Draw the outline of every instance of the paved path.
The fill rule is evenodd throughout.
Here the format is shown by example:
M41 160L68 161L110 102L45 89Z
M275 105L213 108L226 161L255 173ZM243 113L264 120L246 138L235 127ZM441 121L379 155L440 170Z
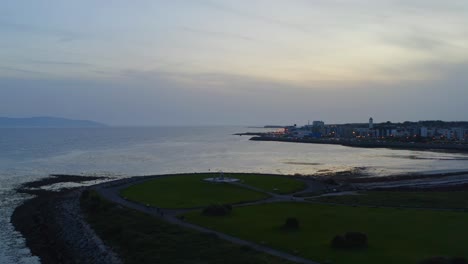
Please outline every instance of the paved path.
M306 194L313 194L309 196L315 196L313 195L317 193L321 193L325 192L326 193L333 192L334 189L339 187L336 185L331 185L315 179L311 177L303 176L298 176L294 178L305 183L306 184L306 188L298 192L294 193L290 195L299 196ZM287 176L290 177L292 176Z
M303 201L307 203L326 205L341 206L361 207L374 208L396 209L403 209L420 210L441 211L465 212L468 212L468 208L446 208L426 207L404 206L402 205L386 206L367 204L363 204L361 203L357 204L326 202L318 201L314 201L314 199L311 199ZM315 198L320 197L318 196L316 197L307 197L310 198Z
M259 251L295 262L307 264L320 264L318 263L301 257L277 250L232 236L213 230L186 222L179 219L176 215L195 209L184 209L178 210L166 209L162 209L145 205L127 200L123 198L119 195L119 191L133 184L145 181L154 177L145 177L141 179L129 179L97 185L93 187L96 191L106 199L110 201L148 214L166 221L173 224L196 230L200 232L204 232L216 234L219 238L238 244L248 246L258 251ZM265 200L243 204L244 205L260 204L261 203L281 201L290 201L291 196L279 195L271 193L271 197Z
M248 241L244 240L213 230L186 222L178 218L178 215L191 211L202 209L200 208L178 209L163 209L144 205L140 203L130 201L123 198L119 195L121 190L135 184L159 177L172 176L170 175L163 175L161 176L149 176L119 180L94 186L93 188L99 192L104 198L127 207L141 211L164 220L170 223L196 230L200 232L206 232L215 234L221 238L234 243L248 246L256 250L286 259L297 263L318 264L318 263L307 259ZM233 205L237 207L279 202L301 202L317 204L335 205L347 205L344 204L331 203L309 200L305 199L316 197L331 195L344 195L357 194L353 191L339 191L320 195L316 195L309 197L294 197L298 194L312 193L325 190L332 191L333 186L311 179L300 177L299 179L307 184L306 188L299 192L293 194L283 195L266 191L241 183L231 183L245 188L264 193L269 195L269 198L261 200ZM378 208L396 208L417 209L426 210L457 211L457 209L428 208L396 207L356 205L348 205L346 206L380 207ZM458 209L464 211L465 209Z
M402 179L394 181L377 182L363 183L359 183L353 184L357 187L363 189L370 189L401 188L409 187L414 188L422 188L420 189L435 187L446 187L463 185L468 183L468 174L463 174L461 175L441 176L432 178L410 179Z

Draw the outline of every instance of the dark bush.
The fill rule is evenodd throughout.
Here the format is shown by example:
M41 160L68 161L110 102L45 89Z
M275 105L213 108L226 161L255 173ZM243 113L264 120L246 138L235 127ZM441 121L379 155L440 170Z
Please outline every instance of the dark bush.
M347 232L345 235L345 239L349 247L366 247L367 245L367 235L363 233L357 232Z
M348 232L343 236L344 235L339 235L335 236L332 240L331 245L334 248L348 249L355 248L360 248L367 247L367 235L363 233L357 232Z
M288 218L287 218L283 226L283 228L288 229L298 229L299 227L299 221L296 219L298 218L290 217Z
M230 205L222 205L216 204L218 205L211 205L203 209L202 213L203 215L212 216L222 216L230 214L232 210L232 206Z
M341 235L338 235L334 237L331 244L333 248L346 248L346 241L345 237Z

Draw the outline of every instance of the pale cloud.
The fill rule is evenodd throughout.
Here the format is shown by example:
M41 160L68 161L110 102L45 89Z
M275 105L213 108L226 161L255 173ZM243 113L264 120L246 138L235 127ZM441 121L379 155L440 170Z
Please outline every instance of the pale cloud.
M0 30L4 32L17 33L42 36L51 36L55 38L57 42L69 42L83 37L82 35L76 32L69 31L55 28L43 27L37 25L31 24L19 23L4 21L0 20Z
M468 1L410 0L406 1L336 0L308 0L170 1L108 2L85 0L71 3L59 0L50 0L47 5L38 1L27 5L19 1L0 4L0 32L5 38L0 39L0 98L13 98L11 102L2 101L5 113L34 113L45 115L64 112L71 117L83 118L96 112L99 121L109 120L113 123L170 123L183 122L222 123L231 118L230 124L253 123L258 119L268 123L284 123L288 120L320 118L338 122L348 120L359 121L359 116L375 115L383 119L450 119L455 111L458 119L468 110L462 102L466 95L467 80L464 73L468 64ZM14 89L37 97L26 104L14 104L22 99ZM442 110L428 110L425 103L438 101ZM63 102L54 102L49 98L63 98Z
M255 41L255 38L253 37L248 36L239 34L232 34L224 32L218 31L211 31L196 29L191 27L183 26L185 27L181 27L181 30L197 34L199 34L211 37L226 38L230 38L248 41Z
M43 72L37 71L24 69L12 67L4 67L0 66L0 70L8 72L20 73L25 74L42 75L45 73Z
M141 13L140 18L124 13L118 8L111 9L108 14L96 11L103 18L86 21L86 28L75 26L63 30L49 29L57 26L20 24L12 22L3 22L4 27L26 33L57 35L62 41L80 35L72 32L85 32L90 38L64 48L57 48L56 53L75 51L85 51L89 53L84 59L105 68L88 70L91 78L95 71L113 69L138 68L142 70L162 70L195 73L218 72L222 74L234 74L302 84L312 81L345 81L386 80L398 78L409 79L405 75L396 76L384 70L406 65L441 60L458 63L468 56L464 50L468 43L467 37L464 31L467 20L465 3L457 1L447 3L411 1L406 2L384 1L291 1L287 3L280 1L201 1L188 3L176 1L172 4L160 2L144 5L148 10L133 8ZM181 14L167 20L159 19L158 9ZM116 24L103 22L113 20L112 14L121 16ZM151 58L166 56L163 65ZM70 69L61 69L64 75L76 74ZM425 78L431 74L417 73L412 77ZM51 60L66 61L70 55L56 60L53 54ZM110 57L110 61L99 60L100 55ZM148 16L154 10L154 16Z
M65 61L59 61L41 60L30 60L29 63L38 64L50 65L69 66L83 67L92 66L92 64L88 63L81 62Z

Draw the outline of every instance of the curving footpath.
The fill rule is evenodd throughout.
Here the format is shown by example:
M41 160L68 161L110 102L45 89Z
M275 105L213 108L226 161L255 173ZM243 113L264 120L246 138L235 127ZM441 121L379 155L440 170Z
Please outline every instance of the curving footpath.
M195 230L201 232L215 233L218 237L237 244L248 246L258 251L264 252L268 254L283 258L287 260L299 263L314 264L319 263L304 258L238 238L207 228L186 222L176 216L191 211L201 209L199 208L177 209L165 209L149 206L122 198L119 194L121 190L135 184L159 177L166 177L166 174L161 176L151 176L125 179L98 185L91 187L106 199L113 202L148 214L161 219L167 222ZM309 198L330 195L344 195L356 193L354 191L335 191L333 186L307 179L300 179L307 184L305 189L296 193L283 195L264 191L255 187L241 183L230 183L232 184L270 195L269 197L261 200L232 205L237 207L279 202L300 202L331 205L346 205L344 204L324 202L309 200ZM356 206L387 208L397 208L446 211L466 211L466 208L461 209L447 208L419 208L399 206L377 206L355 205L347 205L348 206ZM332 190L334 191L330 194L315 195L308 197L295 197L297 194L314 192L320 189L323 190Z
M215 234L220 238L240 245L248 246L256 250L294 262L308 264L319 264L318 262L312 261L301 257L277 250L232 236L213 230L186 222L178 218L177 215L195 209L163 209L154 207L146 206L142 204L124 199L119 194L121 190L131 185L154 178L154 177L142 177L138 179L127 179L98 185L91 187L95 190L104 198L110 201L126 207L134 209L159 218L167 222L198 231ZM297 198L293 198L289 195L281 195L265 192L254 187L248 186L249 188L269 194L271 197L266 199L254 202L236 205L234 206L241 206L282 201L291 201L291 199L304 200Z

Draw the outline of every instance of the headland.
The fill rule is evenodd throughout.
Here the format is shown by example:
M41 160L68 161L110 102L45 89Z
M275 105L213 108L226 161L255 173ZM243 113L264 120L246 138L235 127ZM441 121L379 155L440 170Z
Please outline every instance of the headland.
M407 263L411 259L422 259L438 252L450 257L463 257L460 245L464 245L464 232L454 234L436 222L451 222L458 227L465 219L467 210L468 172L426 175L404 175L384 177L367 177L339 175L310 176L239 173L224 173L227 177L239 179L237 183L210 183L202 180L217 177L216 173L161 175L128 178L115 180L63 175L23 185L18 191L37 195L16 209L12 219L13 224L24 236L33 254L40 256L42 263L152 263L158 260L167 263L194 263L193 259L203 259L204 263L218 263L222 260L227 263L270 263L316 263L333 262L351 258L351 263L370 263L381 257L374 247L384 247L389 253L400 251L392 239L385 239L387 231L411 242L412 254L398 256L400 263ZM349 250L343 251L323 246L335 236L344 231L360 231L369 237L369 248L359 249L359 254ZM424 242L428 238L402 219L418 221L423 219L429 225L436 240L440 241L435 248L427 247ZM41 190L48 183L97 181L108 181L95 185L58 191ZM281 225L289 217L300 223L298 229L291 230ZM387 228L392 223L400 228ZM336 218L329 218L329 214L336 214Z
M400 123L393 123L389 121L381 123L374 123L372 116L367 123L326 124L322 121L314 121L303 126L292 125L279 128L275 131L265 132L254 132L238 133L234 135L241 135L254 136L250 140L261 141L270 141L319 144L333 144L351 147L368 148L385 148L409 150L446 151L468 153L468 122L460 121L454 122L450 122L435 120L413 122L407 121Z

